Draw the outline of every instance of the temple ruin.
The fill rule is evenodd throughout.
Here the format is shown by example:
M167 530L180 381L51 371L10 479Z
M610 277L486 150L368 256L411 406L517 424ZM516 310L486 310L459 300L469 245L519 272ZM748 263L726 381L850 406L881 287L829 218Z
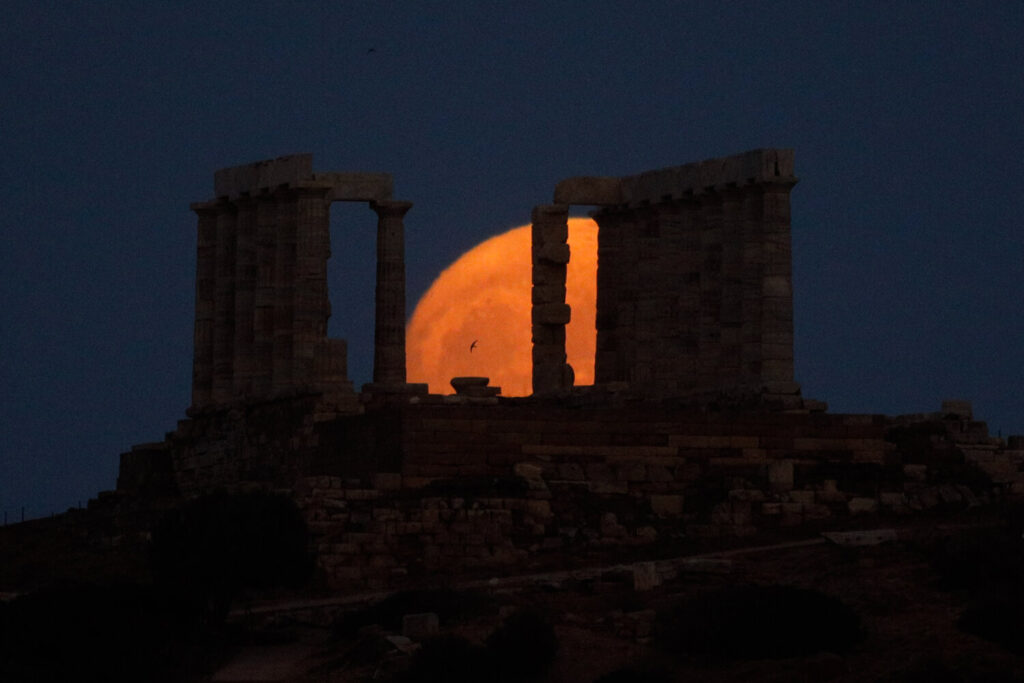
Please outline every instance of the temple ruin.
M506 399L478 378L462 378L465 390L454 396L433 395L406 380L403 219L412 204L392 199L392 178L384 173L314 173L311 155L298 155L217 171L213 199L192 206L198 217L195 343L192 407L164 441L136 446L122 456L117 490L130 498L195 496L219 489L289 491L307 517L323 574L333 587L359 589L409 585L420 578L487 567L497 570L551 558L608 557L663 540L731 538L807 526L847 525L857 515L906 515L944 505L974 505L1024 490L1024 437L993 438L965 401L943 401L940 412L896 417L829 413L825 403L802 398L794 373L789 194L796 182L790 150L762 150L623 177L575 177L555 184L553 202L533 209L532 254L533 396ZM357 391L347 376L346 342L328 338L327 260L331 253L328 212L332 201L364 201L378 214L374 380ZM565 354L565 326L573 314L566 302L567 220L570 205L597 206L598 250L595 385L577 387Z
M625 383L633 393L651 398L731 392L796 396L800 391L793 378L793 319L789 193L795 182L792 150L767 149L619 178L580 177L564 180L555 187L554 203L533 209L533 381L535 393L546 394L571 388L573 372L565 364L565 326L571 315L565 303L566 264L569 259L567 224L569 205L598 205L593 216L598 225L597 340L594 384Z
M190 205L198 217L197 260L192 413L239 401L265 400L285 394L317 392L336 407L353 407L354 388L347 376L347 341L327 338L327 322L332 312L327 289L327 262L330 256L329 207L335 201L365 202L378 215L374 379L368 390L378 392L407 392L405 361L405 278L403 217L413 204L392 199L393 177L384 173L313 173L311 155L295 155L216 171L214 178L214 199Z
M567 222L570 205L593 205L599 229L595 385L623 384L632 394L651 399L731 393L790 397L786 407L798 407L799 386L794 383L789 193L795 182L791 150L757 150L743 154L619 178L578 176L556 184L553 203L533 209L532 290L533 385L537 396L559 395L574 388L573 371L565 362L565 327L572 315L566 302L566 265L570 259ZM330 256L329 207L335 201L366 202L378 215L375 337L373 383L363 389L374 394L424 394L426 387L406 383L404 217L412 203L392 199L392 177L383 173L314 173L311 155L296 155L220 170L214 176L214 199L192 205L198 224L192 413L239 401L263 400L286 394L317 392L337 410L356 409L355 392L347 375L347 342L326 336L331 309L327 288L327 262Z

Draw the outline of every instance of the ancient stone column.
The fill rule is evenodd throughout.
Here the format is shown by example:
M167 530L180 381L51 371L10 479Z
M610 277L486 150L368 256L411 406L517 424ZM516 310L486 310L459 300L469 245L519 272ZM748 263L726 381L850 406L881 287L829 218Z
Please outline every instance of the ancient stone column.
M721 197L714 193L703 193L700 198L702 267L700 281L700 304L698 352L698 387L704 390L712 390L720 387L722 282L723 229Z
M743 188L742 201L743 222L742 227L743 259L743 309L741 363L741 377L745 383L754 386L761 386L762 362L762 298L764 258L762 219L763 209L763 192L759 184Z
M192 398L192 407L197 410L211 404L212 399L214 356L214 343L216 251L217 213L210 203L201 203L191 205L198 217L197 242L196 285Z
M566 287L566 266L570 257L568 238L568 204L556 204L534 207L532 214L532 307L531 311L532 333L532 382L534 395L557 393L572 388L574 379L572 368L566 363L565 340L565 327L571 316L570 307L565 303Z
M329 256L329 229L328 204L325 200L325 190L317 188L299 189L296 206L296 251L294 284L293 359L293 378L297 384L309 388L316 388L316 361L319 348L327 336L327 322L330 314L327 292L327 263Z
M277 196L277 235L274 262L274 304L272 390L278 392L290 389L294 386L293 363L293 347L294 337L296 252L297 197L294 190L281 190Z
M371 206L378 216L377 247L375 341L373 383L383 388L406 384L405 321L405 277L403 216L413 206L411 202L385 200L371 202Z
M257 225L256 202L246 194L234 201L237 211L236 220L235 287L235 323L233 347L234 366L233 371L233 396L237 398L250 396L253 390L252 381L256 363L254 340L255 294L257 282L256 231Z
M625 344L619 322L619 310L623 297L623 260L624 238L621 226L621 213L606 208L591 214L599 228L596 285L596 320L595 385L626 380L625 373L626 361L620 354Z
M225 201L217 203L216 231L213 344L214 349L212 399L214 403L225 403L233 398L235 316L235 293L236 209L234 204Z
M676 308L678 339L675 355L677 356L679 390L687 393L697 388L698 382L700 328L699 321L701 307L700 288L702 265L701 237L699 203L687 196L673 203L672 208L679 222L679 237L675 278L677 295Z
M744 271L742 234L743 230L743 207L740 189L726 185L715 188L721 202L722 230L721 282L719 382L725 387L741 383L743 313L743 287Z
M275 286L275 265L277 242L276 225L278 208L273 196L269 193L258 196L256 215L256 246L257 278L254 299L254 343L255 365L252 376L253 393L258 396L267 396L271 394L273 366Z
M790 212L789 194L795 182L795 178L780 178L776 181L765 183L763 196L762 243L764 258L761 285L762 301L761 322L762 378L767 385L792 383L794 379L793 342L792 260L791 251Z

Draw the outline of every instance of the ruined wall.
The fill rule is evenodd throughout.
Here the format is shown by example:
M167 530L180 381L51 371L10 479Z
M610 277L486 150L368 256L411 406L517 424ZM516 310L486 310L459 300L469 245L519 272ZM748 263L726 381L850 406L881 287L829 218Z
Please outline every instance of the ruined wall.
M297 491L317 536L322 567L338 586L394 586L412 576L489 568L522 570L608 556L608 551L688 539L744 536L813 524L823 527L863 514L903 515L943 505L974 506L992 494L991 485L965 462L962 449L979 445L1020 483L1024 452L1008 451L988 436L983 423L942 415L917 424L914 440L924 432L927 448L915 448L902 437L892 440L893 422L882 416L805 414L704 414L662 410L583 412L561 408L436 406L401 411L401 442L406 454L399 470L362 477L321 476L302 480Z
M558 244L556 226L564 224L569 204L599 205L593 217L598 224L597 337L595 384L625 382L634 393L648 397L667 397L714 393L790 395L795 406L800 388L793 381L793 334L789 192L795 183L792 150L767 149L619 178L571 178L555 187L555 204L534 210L534 390L549 393L567 387L557 362L564 351L564 322L570 314L557 306L564 305L565 263L571 255Z
M216 171L214 178L215 198L191 205L198 218L197 262L192 412L214 409L233 403L272 398L286 394L319 392L341 412L358 408L347 374L346 340L327 338L327 323L331 313L327 282L327 261L331 254L329 208L332 201L366 201L378 214L377 339L374 378L385 383L404 383L404 263L402 218L411 203L391 201L392 177L381 173L313 173L312 155L296 155Z
M123 456L120 489L165 490L151 464L169 462L180 493L194 495L220 488L290 490L304 510L313 532L321 565L333 586L348 589L397 586L420 577L477 571L522 571L583 561L609 561L632 548L697 539L737 537L798 527L825 528L862 514L904 515L944 506L968 506L990 501L1002 491L1024 493L1024 439L1015 436L1007 442L990 437L984 424L956 410L894 419L876 415L681 410L652 404L637 408L573 409L551 402L520 399L493 405L433 403L393 405L351 417L317 413L317 396L253 403L183 421L163 444L147 444Z

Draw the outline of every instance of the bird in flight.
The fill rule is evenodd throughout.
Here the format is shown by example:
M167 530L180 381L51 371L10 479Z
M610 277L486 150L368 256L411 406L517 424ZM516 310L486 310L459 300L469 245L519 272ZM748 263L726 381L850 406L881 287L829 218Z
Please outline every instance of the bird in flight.
M474 340L471 344L469 349L471 353L476 347L478 343L478 340Z

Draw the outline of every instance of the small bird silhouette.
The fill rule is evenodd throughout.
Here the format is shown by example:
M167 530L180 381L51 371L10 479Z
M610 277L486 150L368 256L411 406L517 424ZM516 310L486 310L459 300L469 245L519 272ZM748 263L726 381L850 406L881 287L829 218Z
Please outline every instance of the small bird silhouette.
M368 54L376 52L376 49L372 47L367 50L367 54Z
M471 344L469 349L471 353L477 345L478 341L479 340L474 340Z

